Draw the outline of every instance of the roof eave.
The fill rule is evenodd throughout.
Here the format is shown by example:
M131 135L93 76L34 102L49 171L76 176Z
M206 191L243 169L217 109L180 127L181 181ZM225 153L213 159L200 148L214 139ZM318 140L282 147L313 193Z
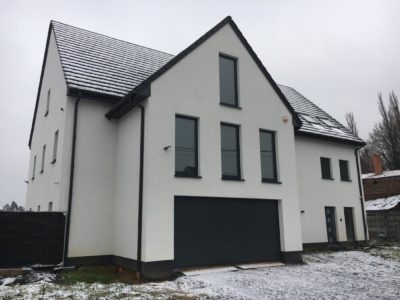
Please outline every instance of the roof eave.
M361 147L363 147L367 144L365 142L361 140L362 141L351 140L338 137L328 136L320 134L307 132L297 130L294 135L308 137L331 142L335 142L337 143L351 145Z

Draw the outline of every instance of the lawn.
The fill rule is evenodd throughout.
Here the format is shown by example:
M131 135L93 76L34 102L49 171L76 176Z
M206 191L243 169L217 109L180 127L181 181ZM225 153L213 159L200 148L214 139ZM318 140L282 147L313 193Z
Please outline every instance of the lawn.
M54 274L35 272L38 281L27 284L17 284L0 287L0 299L400 299L400 246L377 246L361 251L321 252L311 253L304 255L306 265L267 267L249 270L230 271L206 273L193 276L183 276L171 281L137 283L134 278L134 274L129 272L118 272L118 269L110 267L94 268L86 268Z

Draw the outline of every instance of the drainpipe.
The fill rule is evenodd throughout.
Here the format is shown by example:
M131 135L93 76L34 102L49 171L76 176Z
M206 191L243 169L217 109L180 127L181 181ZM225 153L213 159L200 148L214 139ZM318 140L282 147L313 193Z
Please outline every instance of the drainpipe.
M359 187L360 200L361 204L363 221L364 235L364 240L366 244L367 242L367 229L366 218L365 214L366 214L364 206L364 201L363 197L361 181L360 174L360 167L359 163L358 150L359 150L364 146L360 146L355 149L355 153L357 170L358 183Z
M70 231L71 211L72 207L73 187L74 181L75 161L76 139L77 130L78 112L78 106L80 102L81 98L81 94L80 92L75 102L74 111L73 130L71 155L70 168L69 194L68 199L68 206L66 218L65 235L64 241L63 262L64 267L68 256L69 236Z

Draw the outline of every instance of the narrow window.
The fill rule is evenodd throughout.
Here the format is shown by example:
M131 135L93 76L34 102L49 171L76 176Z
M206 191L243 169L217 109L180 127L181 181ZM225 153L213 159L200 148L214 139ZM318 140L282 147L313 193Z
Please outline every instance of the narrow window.
M236 107L238 106L238 100L237 77L237 60L228 56L220 55L219 58L219 70L220 92L220 103L223 104Z
M46 149L46 145L44 145L42 151L42 156L41 169L40 173L43 173L44 171L45 157Z
M321 167L322 177L324 179L333 179L332 177L331 166L331 162L330 158L321 157L320 159L321 163Z
M48 205L48 211L51 212L53 207L53 202L49 202Z
M37 206L37 211L40 212L40 205Z
M175 175L182 177L198 177L198 148L197 125L197 119L193 118L180 116L176 116L175 121Z
M36 154L34 157L33 163L32 176L32 180L36 179L35 178L35 174L36 164Z
M340 173L341 181L350 181L349 170L349 168L348 161L344 160L339 160Z
M221 145L222 167L222 179L235 180L241 180L240 159L240 155L239 132L239 126L227 124L221 124Z
M264 130L260 130L260 150L261 160L262 182L277 182L276 159L275 140L275 136L274 132Z
M54 135L53 153L53 159L51 163L54 164L56 161L57 156L58 140L58 135L59 131L57 130Z
M49 88L47 95L46 106L46 110L44 116L47 116L49 114L50 98L51 94L51 90Z

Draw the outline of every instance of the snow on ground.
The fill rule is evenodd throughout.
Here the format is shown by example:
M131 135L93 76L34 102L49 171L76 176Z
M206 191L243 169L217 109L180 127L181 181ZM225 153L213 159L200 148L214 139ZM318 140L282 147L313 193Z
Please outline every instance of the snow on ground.
M184 276L173 281L155 282L136 285L116 284L90 284L80 283L69 286L40 281L32 284L0 287L0 299L165 299L400 299L400 261L380 257L362 251L349 251L345 252L335 252L308 254L304 256L307 265L269 267L247 270L204 273L194 276Z

